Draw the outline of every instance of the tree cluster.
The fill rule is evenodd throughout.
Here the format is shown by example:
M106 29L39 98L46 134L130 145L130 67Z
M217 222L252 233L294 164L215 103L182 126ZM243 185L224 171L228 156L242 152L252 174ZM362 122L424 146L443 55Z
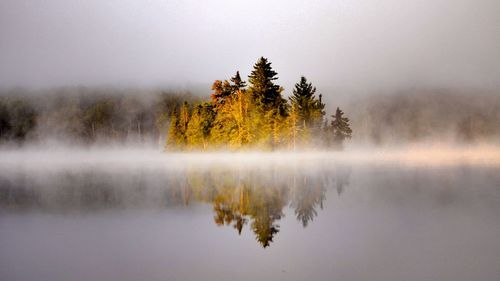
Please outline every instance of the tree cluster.
M278 78L269 61L262 56L256 63L248 78L248 84L242 80L238 71L230 80L216 80L212 86L211 100L192 105L186 102L172 113L166 148L172 150L238 149L247 148L270 149L296 149L314 146L326 146L341 148L344 140L351 138L352 132L349 123L349 119L345 117L343 112L338 108L330 124L325 116L325 105L322 101L322 95L316 95L316 88L304 77L296 84L291 95L288 100L283 97L283 88L275 82Z

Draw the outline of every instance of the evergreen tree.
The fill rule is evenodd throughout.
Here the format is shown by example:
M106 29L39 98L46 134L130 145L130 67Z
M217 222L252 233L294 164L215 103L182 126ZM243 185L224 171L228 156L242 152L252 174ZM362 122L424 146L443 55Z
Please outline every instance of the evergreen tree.
M321 95L319 95L319 100L315 95L316 91L316 87L313 87L312 83L308 83L306 78L302 75L300 82L296 84L292 95L290 99L292 106L296 106L301 121L304 121L305 125L309 127L317 127L321 125L324 114L324 105L321 100Z
M352 131L349 124L349 120L347 117L343 117L344 113L344 112L337 107L335 115L332 115L333 120L331 121L331 125L330 129L332 134L333 134L333 144L341 148L345 139L353 137L352 136Z
M324 120L325 119L324 117L326 113L325 110L324 111L326 105L322 102L322 94L319 94L318 98L316 101L314 109L312 113L311 117L313 121L313 125L317 128L321 128Z
M235 76L230 79L233 84L234 93L235 92L239 90L243 90L246 86L246 82L241 79L239 71L237 71L235 75Z
M273 109L278 114L285 116L286 114L286 100L282 98L281 92L284 90L278 85L274 84L274 81L278 79L277 74L272 68L270 63L265 57L261 57L254 66L254 68L249 77L250 88L249 89L253 97L262 111L266 112Z
M271 64L266 58L261 57L254 66L253 70L249 76L249 82L250 84L249 91L255 104L256 110L258 114L254 115L257 130L256 135L256 142L261 146L275 148L282 142L284 123L284 119L287 115L287 105L286 101L280 93L284 90L273 82L279 78L276 77L277 73L272 69Z

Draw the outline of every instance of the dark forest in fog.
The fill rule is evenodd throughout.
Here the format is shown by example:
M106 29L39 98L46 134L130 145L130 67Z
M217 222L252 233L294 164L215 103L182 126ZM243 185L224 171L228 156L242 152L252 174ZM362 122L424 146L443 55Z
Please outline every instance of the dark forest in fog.
M382 144L404 142L438 141L460 143L466 143L498 142L500 138L500 95L478 91L454 91L443 89L429 89L417 90L413 89L390 94L374 95L363 97L350 102L346 109L351 115L353 130L357 133L352 137L359 142L372 142L376 144Z
M180 91L99 88L75 87L73 88L61 88L36 91L32 90L16 89L5 91L0 95L0 141L5 142L12 142L17 143L55 141L71 144L114 143L149 143L156 142L166 132L167 118L173 109L181 105L183 101L196 99L188 93Z

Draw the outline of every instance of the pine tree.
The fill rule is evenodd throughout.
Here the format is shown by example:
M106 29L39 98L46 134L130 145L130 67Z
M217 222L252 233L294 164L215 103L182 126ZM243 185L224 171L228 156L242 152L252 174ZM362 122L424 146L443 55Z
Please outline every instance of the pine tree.
M253 70L249 76L249 81L250 85L249 90L251 96L255 104L256 110L258 114L254 115L255 119L252 123L256 124L257 132L255 132L256 138L256 142L261 146L274 148L281 142L282 136L283 121L287 114L287 105L286 101L280 93L284 90L273 82L279 78L276 77L277 73L272 69L271 64L266 58L261 57L254 66Z
M286 100L282 98L281 92L284 90L278 85L274 84L274 81L278 79L277 74L272 68L270 63L265 57L261 57L254 66L253 70L249 76L250 90L251 94L262 111L266 112L270 110L275 110L277 114L284 116L286 115Z
M302 122L304 127L313 128L317 128L321 126L325 112L324 111L324 105L321 100L321 94L318 99L315 95L317 89L311 84L313 83L308 83L306 78L302 76L299 83L295 84L292 96L290 98L291 105L297 109L297 113L299 117Z
M235 75L235 76L230 79L233 84L234 93L235 92L239 90L243 90L246 86L246 82L241 79L239 71L237 71Z
M352 131L349 124L349 120L347 117L343 117L344 113L344 112L337 107L335 115L332 115L333 120L331 121L331 125L330 129L332 134L333 134L333 144L338 147L341 148L344 140L352 137Z
M325 109L324 111L326 105L322 102L322 94L319 94L319 96L316 102L313 112L312 117L314 126L318 128L321 128L325 118L324 117L325 113L326 115Z

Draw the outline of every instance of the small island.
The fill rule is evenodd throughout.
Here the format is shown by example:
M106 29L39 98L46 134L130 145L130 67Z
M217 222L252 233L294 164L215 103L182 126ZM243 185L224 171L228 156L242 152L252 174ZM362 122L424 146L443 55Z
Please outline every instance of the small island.
M211 87L213 91L209 101L193 104L186 102L179 108L175 109L172 114L165 149L170 150L201 150L224 149L237 150L246 149L281 150L294 150L314 147L321 148L342 149L344 140L351 138L352 134L348 118L344 116L344 112L338 106L330 122L326 116L325 105L322 100L322 94L316 95L316 88L303 75L293 89L293 93L288 100L283 97L283 88L275 83L278 78L268 59L261 57L255 64L251 73L248 78L249 85L241 79L239 71L229 80L216 80Z

